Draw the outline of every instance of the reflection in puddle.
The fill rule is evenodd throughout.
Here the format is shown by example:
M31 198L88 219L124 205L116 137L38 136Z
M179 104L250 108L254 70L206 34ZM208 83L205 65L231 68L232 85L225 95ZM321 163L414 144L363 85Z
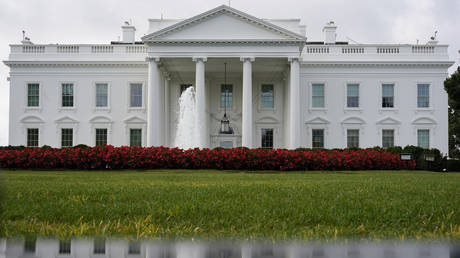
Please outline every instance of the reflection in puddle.
M0 258L106 258L336 258L363 258L368 257L387 258L460 258L460 246L453 246L445 244L400 243L365 244L330 244L326 245L314 244L302 244L296 243L288 244L236 243L226 242L206 242L202 241L190 242L130 241L115 239L105 239L101 238L89 239L55 240L54 239L0 239Z

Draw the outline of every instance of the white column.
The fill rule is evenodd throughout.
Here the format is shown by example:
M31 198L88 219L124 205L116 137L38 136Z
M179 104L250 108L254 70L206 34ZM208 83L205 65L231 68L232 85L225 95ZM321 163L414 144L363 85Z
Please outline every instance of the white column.
M295 149L301 146L301 128L300 105L300 73L299 58L289 58L290 64L290 87L289 91L290 99L290 118L289 122L290 140L289 149Z
M147 146L162 146L164 138L163 136L164 116L164 107L162 104L162 93L161 89L162 83L158 64L160 60L157 58L148 57L147 60L149 65L148 68L148 99L147 122Z
M240 59L243 63L243 89L242 112L242 147L253 148L253 120L252 116L253 112L252 109L253 105L252 96L252 63L254 60L254 58L243 57Z
M168 146L169 147L171 146L170 139L170 85L169 87L170 78L169 74L165 76L165 92L164 96L165 110L165 118L164 122L165 126L165 137L164 146Z
M199 148L206 148L208 134L206 126L206 106L205 83L205 62L208 60L204 57L198 57L193 59L196 63L195 88L196 92L195 96L197 117L197 121L196 121L198 129L199 135Z

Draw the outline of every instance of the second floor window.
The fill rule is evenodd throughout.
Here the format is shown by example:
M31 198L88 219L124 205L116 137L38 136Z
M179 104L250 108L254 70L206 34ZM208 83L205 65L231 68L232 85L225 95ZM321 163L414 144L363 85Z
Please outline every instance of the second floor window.
M27 85L27 106L30 107L38 107L39 105L39 84L35 83L32 83Z
M392 84L383 84L382 87L382 108L393 108L394 106L394 85Z
M348 84L347 87L347 107L350 108L355 108L359 107L359 85L357 84Z
M73 84L69 83L66 83L62 84L62 107L73 107L74 105L74 89Z
M103 83L100 83L96 84L96 107L108 107L108 84Z
M312 87L312 107L315 108L324 108L324 84L313 84Z
M142 102L142 84L138 83L134 83L130 84L130 107L142 107L143 103Z
M262 85L261 94L261 107L264 108L273 108L274 106L274 86L269 84L264 84L266 85Z
M231 108L232 106L232 101L233 85L229 84L222 84L221 87L221 100L220 107L223 108Z
M428 108L429 106L429 85L427 84L421 84L417 85L417 107L420 108Z

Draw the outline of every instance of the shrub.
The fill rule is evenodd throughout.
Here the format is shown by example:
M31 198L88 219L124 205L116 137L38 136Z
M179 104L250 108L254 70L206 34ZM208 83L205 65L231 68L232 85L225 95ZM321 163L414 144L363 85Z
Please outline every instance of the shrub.
M280 170L284 171L297 170L369 170L402 169L415 169L414 161L401 161L399 154L393 154L380 149L352 150L343 151L335 150L301 150L291 151L283 149L270 150L242 148L224 149L194 149L184 150L176 148L154 147L123 147L101 146L99 147L88 147L53 149L49 148L25 148L20 150L10 149L0 150L0 167L12 169L134 169L217 169L240 170Z

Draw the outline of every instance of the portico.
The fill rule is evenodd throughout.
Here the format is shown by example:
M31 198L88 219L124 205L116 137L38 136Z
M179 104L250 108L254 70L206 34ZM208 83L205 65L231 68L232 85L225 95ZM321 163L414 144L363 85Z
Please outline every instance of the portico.
M299 59L305 40L303 36L246 14L227 6L221 6L207 12L159 30L142 38L148 49L149 76L148 83L148 136L147 141L149 146L172 145L171 138L166 139L165 116L174 117L168 109L174 106L163 107L165 92L174 96L169 89L165 89L160 73L160 66L166 77L170 77L173 84L193 84L196 92L196 110L200 128L200 147L217 147L217 132L214 127L222 106L215 103L215 89L223 83L218 81L223 74L223 64L228 62L230 77L233 85L237 86L232 94L239 94L238 89L241 84L241 104L236 98L230 109L230 121L235 128L233 147L242 146L250 148L260 147L254 137L260 129L256 124L276 123L276 132L281 138L280 147L296 148L300 142L300 88ZM287 98L280 97L281 103L276 103L278 114L265 116L263 120L255 121L254 114L255 104L255 80L271 84L275 81L279 88L273 92L281 96L288 94ZM289 119L285 119L280 113L283 108L291 110ZM281 137L281 131L288 129ZM288 102L290 107L284 107ZM195 65L190 65L191 60Z

